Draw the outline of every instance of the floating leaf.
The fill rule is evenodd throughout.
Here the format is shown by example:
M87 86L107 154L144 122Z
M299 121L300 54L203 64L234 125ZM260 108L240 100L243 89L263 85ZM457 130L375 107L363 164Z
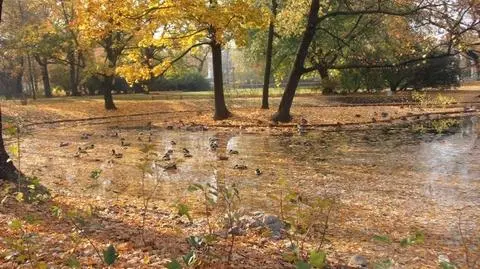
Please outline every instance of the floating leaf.
M117 252L113 245L110 244L107 248L103 253L104 258L104 262L108 265L110 265L114 264L118 257L119 256Z

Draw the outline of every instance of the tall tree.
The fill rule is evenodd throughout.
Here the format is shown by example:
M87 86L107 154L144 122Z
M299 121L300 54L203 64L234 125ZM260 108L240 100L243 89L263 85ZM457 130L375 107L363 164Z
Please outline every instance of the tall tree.
M155 5L140 6L143 10L137 8L136 15L129 15L130 18L136 19L140 18L147 22L145 27L140 31L146 35L138 43L140 47L151 46L157 47L164 46L170 50L154 67L148 67L154 72L146 71L136 72L137 76L136 81L150 74L161 76L190 52L200 47L209 46L211 51L214 81L214 89L215 109L214 118L220 120L228 118L231 114L226 105L224 93L222 58L222 48L229 43L239 47L245 45L248 30L254 28L265 27L265 10L255 5L255 1L247 0L228 0L224 1L210 0L180 0L176 1L163 1ZM122 73L129 73L130 81L136 76L131 67L137 67L142 60L137 57L127 57L131 59L136 59L136 63L130 63L126 66L121 68Z
M372 1L323 1L311 0L309 4L309 10L306 24L291 72L277 113L272 118L276 121L286 122L291 120L290 111L299 81L303 75L313 71L318 71L324 78L328 76L328 69L368 68L376 68L407 64L411 62L424 60L425 57L433 58L451 56L462 35L478 26L478 20L472 17L468 20L464 12L474 9L472 2L465 3L446 1L394 1L390 0ZM341 47L351 46L349 40L355 40L357 35L338 36L335 32L331 32L328 25L342 25L342 21L349 18L359 22L364 21L368 24L355 23L352 29L363 29L359 25L364 25L370 29L374 29L378 22L391 17L409 18L409 23L416 27L415 31L426 33L430 33L432 27L447 29L448 34L441 38L437 37L435 45L442 46L445 52L440 55L435 54L419 57L414 53L410 59L403 61L399 59L393 61L352 63L345 59L344 55L333 54L333 62L316 61L315 53L318 53L313 45L318 32L322 32L333 37L342 43ZM302 22L302 16L294 16L298 9L291 8L304 2L290 1L290 7L283 9L293 14L281 14L286 18L301 18L297 21ZM335 46L328 46L329 50L343 51ZM375 43L371 42L367 47L376 49ZM289 28L299 24L289 23ZM431 46L432 52L437 46ZM317 44L317 48L323 48ZM312 66L306 67L306 63Z
M262 97L262 109L269 109L269 90L271 74L272 65L273 51L273 46L275 31L275 18L277 14L278 4L277 0L272 0L271 3L272 18L270 20L269 28L268 33L267 46L265 54L265 66L264 81Z
M83 44L93 49L99 47L103 48L104 54L104 62L95 62L93 68L95 73L103 78L102 87L105 109L109 110L113 110L117 109L114 103L112 93L115 89L115 80L117 68L126 49L139 29L138 20L126 20L126 17L131 16L131 11L136 4L134 0L128 1L115 1L103 0L99 1L87 0L80 5L77 5L77 20L75 25L80 34Z
M16 181L22 173L15 166L9 156L5 148L5 144L3 138L3 122L1 106L0 104L0 179L11 181ZM0 23L3 21L2 18L3 0L0 0Z

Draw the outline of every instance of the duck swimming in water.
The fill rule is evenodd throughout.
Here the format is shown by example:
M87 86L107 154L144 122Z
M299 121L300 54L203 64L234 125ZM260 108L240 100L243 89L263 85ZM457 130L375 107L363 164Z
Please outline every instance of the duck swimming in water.
M116 158L123 158L123 154L121 153L117 153L113 148L112 150L112 155Z

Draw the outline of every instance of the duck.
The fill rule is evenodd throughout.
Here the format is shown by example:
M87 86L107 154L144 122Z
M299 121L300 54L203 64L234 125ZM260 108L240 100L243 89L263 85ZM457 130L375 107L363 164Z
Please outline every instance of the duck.
M216 150L218 147L218 142L215 140L214 140L210 142L210 149L212 150Z
M229 150L229 154L233 155L237 155L240 153L236 150Z
M165 171L170 170L177 170L177 167L175 163L170 163L163 167Z
M297 127L297 131L301 134L302 134L306 133L306 129L304 125L298 124Z
M234 166L234 169L241 170L246 170L247 168L247 166L242 164L243 165L238 165L238 164Z
M121 153L117 153L113 148L112 150L112 155L116 158L123 158L123 154Z
M262 175L262 171L258 168L255 170L255 174L258 176Z
M68 142L61 142L60 145L60 147L66 147L70 145L70 143Z
M166 153L162 158L163 161L170 161L171 159L171 158L170 154Z
M122 139L121 144L123 147L127 147L131 146L131 143L127 142L123 142L125 141L123 140Z

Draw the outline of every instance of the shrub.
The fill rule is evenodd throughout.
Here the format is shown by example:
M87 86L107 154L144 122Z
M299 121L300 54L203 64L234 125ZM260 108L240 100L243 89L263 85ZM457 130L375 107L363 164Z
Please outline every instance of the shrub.
M151 81L147 84L149 89L152 91L166 91L170 90L193 91L202 91L211 89L209 81L203 77L200 73L196 72L191 72L172 76L167 78L163 77L159 77Z

